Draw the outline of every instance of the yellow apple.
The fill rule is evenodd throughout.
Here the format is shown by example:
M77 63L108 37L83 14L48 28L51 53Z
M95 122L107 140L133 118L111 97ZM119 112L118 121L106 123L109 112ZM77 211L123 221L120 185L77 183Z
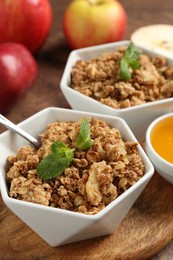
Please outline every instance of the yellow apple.
M64 13L63 18L63 29L65 37L70 47L73 49L81 48L90 46L112 42L118 41L123 38L125 33L127 20L127 16L124 8L118 1L114 0L73 0L67 7Z

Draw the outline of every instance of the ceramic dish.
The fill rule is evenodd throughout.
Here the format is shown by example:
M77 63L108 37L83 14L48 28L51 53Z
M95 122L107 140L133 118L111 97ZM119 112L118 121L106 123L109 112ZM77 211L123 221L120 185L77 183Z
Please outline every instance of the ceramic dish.
M119 109L115 109L105 105L91 98L86 96L75 90L70 87L71 75L71 71L73 66L77 60L88 60L96 57L103 53L115 50L116 49L121 46L125 46L129 45L129 41L122 41L98 46L90 47L72 51L68 58L66 66L60 83L61 89L68 102L73 109L92 112L110 115L114 116L118 116L124 119L128 124L139 141L143 141L145 137L146 130L149 124L157 117L169 112L173 110L173 98L169 98L157 101L151 102L128 108ZM138 47L150 56L155 56L155 53L144 48ZM168 61L170 66L173 66L173 60L169 59Z
M150 125L147 130L146 135L146 151L154 166L157 172L165 179L169 182L173 184L173 154L172 150L173 131L171 131L173 127L173 113L169 113L167 114L162 116L154 120ZM155 137L153 136L157 133L155 131L158 126L160 126L160 130L159 131L161 132L160 137L158 135L157 138L160 138L160 146L158 151L153 145L152 140ZM164 129L164 127L168 129L165 130L170 132L171 133L165 132L167 133L163 133Z
M87 215L70 211L32 203L19 200L9 197L8 192L9 192L6 180L6 173L7 157L12 154L16 153L17 149L28 143L23 138L8 130L0 135L0 148L1 152L0 165L0 182L1 194L4 202L10 210L12 210L17 216L40 236L52 246L55 246L105 235L112 233L125 216L144 188L152 176L154 171L154 167L139 144L137 148L145 167L145 173L143 177L97 214L93 215ZM120 118L116 117L64 109L56 108L48 108L21 122L19 126L35 137L38 138L39 133L43 132L48 124L55 121L75 121L84 116L88 116L100 118L106 122L112 127L116 127L120 132L124 140L136 141L135 137L128 126L125 121Z

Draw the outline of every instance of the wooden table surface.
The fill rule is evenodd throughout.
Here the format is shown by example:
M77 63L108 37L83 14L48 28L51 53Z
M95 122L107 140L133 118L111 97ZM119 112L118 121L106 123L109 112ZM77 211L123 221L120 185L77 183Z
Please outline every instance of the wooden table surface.
M50 0L52 6L53 16L53 21L49 37L40 51L35 57L39 66L39 75L37 81L25 97L14 106L12 110L4 115L15 123L18 123L44 108L51 106L66 108L70 108L59 88L61 78L66 61L70 51L65 41L62 29L62 15L70 0ZM27 257L24 259L65 259L67 258L62 256L61 249L57 249L59 253L56 254L56 249L50 247L40 238L7 209L0 197L0 259L23 259L24 253L25 251ZM126 34L124 39L130 39L130 36L133 31L142 26L152 24L173 24L173 4L172 0L120 0L126 10L128 18L128 24ZM160 246L154 248L147 253L145 257L152 259L172 259L173 256L173 226L170 226L168 231L172 230L168 235L164 242L164 234ZM156 182L159 185L161 190L163 188L169 192L165 195L169 197L169 193L173 193L172 186L165 181L163 181L160 177L156 176ZM87 247L91 245L91 252L89 251L85 257L79 259L90 259L95 258L91 242ZM141 196L135 205L137 205L129 212L129 217L134 214L135 210L140 203ZM43 252L38 253L38 251L36 256L34 253L38 245L39 242L39 248L43 248ZM117 258L111 253L107 255L107 259L115 259ZM74 245L70 245L73 253L76 247L77 248L75 243ZM134 259L139 258L140 254L134 254ZM4 127L0 126L0 132L4 131ZM20 233L21 238L19 239L16 230ZM85 248L85 242L80 246ZM11 225L15 229L11 231ZM76 253L74 259L78 258ZM124 240L124 245L126 245L126 240ZM152 238L149 236L148 241ZM173 215L168 217L173 218ZM152 183L150 187L154 184Z

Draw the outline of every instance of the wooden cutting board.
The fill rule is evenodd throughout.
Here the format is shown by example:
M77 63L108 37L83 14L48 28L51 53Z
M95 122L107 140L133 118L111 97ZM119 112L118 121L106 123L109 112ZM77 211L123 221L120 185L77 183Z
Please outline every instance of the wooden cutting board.
M173 186L160 177L156 172L151 180L126 217L115 232L108 236L97 238L53 248L51 247L36 234L11 212L7 209L1 199L0 201L0 259L72 259L140 259L146 259L152 256L161 250L173 237Z

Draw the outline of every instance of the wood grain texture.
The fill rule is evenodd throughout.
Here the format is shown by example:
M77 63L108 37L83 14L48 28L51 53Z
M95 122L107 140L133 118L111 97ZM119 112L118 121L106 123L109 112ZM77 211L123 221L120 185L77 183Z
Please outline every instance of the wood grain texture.
M172 201L173 195L173 186L164 180L156 173L153 177L126 217L115 232L109 236L102 237L58 247L52 248L11 212L7 209L0 196L0 259L85 259L147 259L158 260L172 259L173 253L173 205ZM70 51L64 39L61 24L63 12L70 0L51 0L53 15L53 21L51 31L48 38L40 52L35 57L39 66L39 74L38 79L33 87L22 100L17 103L12 110L4 115L15 123L18 123L42 109L51 106L70 108L63 95L59 86L64 67ZM120 0L127 12L128 18L128 22L127 31L124 39L129 39L132 32L141 26L149 24L164 23L173 24L173 7L172 0L164 0L164 5L162 0L147 0L143 1L135 0ZM5 130L1 125L0 132Z

